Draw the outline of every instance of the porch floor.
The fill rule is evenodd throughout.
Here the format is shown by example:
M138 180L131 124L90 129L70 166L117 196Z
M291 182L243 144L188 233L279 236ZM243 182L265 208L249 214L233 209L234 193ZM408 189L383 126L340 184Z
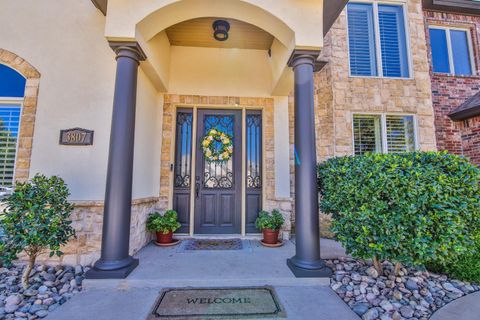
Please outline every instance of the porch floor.
M232 287L268 285L274 287L289 319L359 319L350 309L329 287L330 279L306 278L295 278L286 265L286 259L294 256L295 246L292 241L288 241L280 248L265 248L256 240L243 240L248 244L243 250L221 251L182 251L178 247L160 248L150 243L135 256L140 259L140 265L124 280L84 280L84 290L63 306L52 313L47 319L99 319L145 319L153 305L161 289L176 287ZM345 252L339 244L331 240L321 239L322 258L326 259L344 256Z

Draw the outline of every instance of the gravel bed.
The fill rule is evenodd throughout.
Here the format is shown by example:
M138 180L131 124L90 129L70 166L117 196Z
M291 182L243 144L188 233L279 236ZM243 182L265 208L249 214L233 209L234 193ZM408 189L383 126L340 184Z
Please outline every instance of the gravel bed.
M477 285L451 279L446 276L411 268L402 268L398 276L393 275L394 266L388 262L383 263L384 275L379 275L370 262L344 258L345 259L328 260L326 264L334 270L330 286L356 314L365 320L382 319L427 319L437 310L448 303L467 294L472 293L480 289Z
M71 298L76 293L82 291L82 282L86 271L79 265L74 267L66 266L60 266L50 267L39 265L32 270L30 280L30 287L24 291L20 282L23 269L23 265L15 265L9 268L0 268L0 319L37 319L46 317L50 311L51 312Z

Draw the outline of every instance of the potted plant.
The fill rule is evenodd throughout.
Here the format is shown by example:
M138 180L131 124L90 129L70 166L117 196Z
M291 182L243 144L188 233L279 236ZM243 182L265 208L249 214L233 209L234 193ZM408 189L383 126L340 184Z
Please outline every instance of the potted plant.
M162 216L159 212L155 212L150 215L147 220L147 230L156 233L157 243L162 244L168 244L173 242L173 232L182 226L177 219L178 216L176 211L172 210L167 210Z
M270 213L266 211L261 211L255 223L258 229L262 230L263 236L263 243L273 245L277 244L278 240L279 232L284 223L284 219L282 215L279 211L275 209Z

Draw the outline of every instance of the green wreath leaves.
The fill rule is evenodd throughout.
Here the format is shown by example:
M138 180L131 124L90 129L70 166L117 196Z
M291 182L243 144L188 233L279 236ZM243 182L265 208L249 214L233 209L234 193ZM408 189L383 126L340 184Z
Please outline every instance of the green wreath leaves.
M210 162L221 161L219 162L228 161L232 157L233 151L233 140L231 136L215 128L211 128L202 141L202 146L204 155L206 160ZM217 148L215 142L221 143L221 147Z

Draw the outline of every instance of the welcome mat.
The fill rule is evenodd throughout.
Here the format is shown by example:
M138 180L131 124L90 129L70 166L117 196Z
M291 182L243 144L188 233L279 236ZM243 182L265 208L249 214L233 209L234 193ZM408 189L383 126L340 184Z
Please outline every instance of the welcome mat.
M257 318L286 317L273 288L269 287L243 287L241 288L189 288L167 289L163 290L156 302L148 320L161 319L239 319Z
M191 239L186 241L184 245L183 249L188 251L195 250L242 250L243 248L242 239Z

